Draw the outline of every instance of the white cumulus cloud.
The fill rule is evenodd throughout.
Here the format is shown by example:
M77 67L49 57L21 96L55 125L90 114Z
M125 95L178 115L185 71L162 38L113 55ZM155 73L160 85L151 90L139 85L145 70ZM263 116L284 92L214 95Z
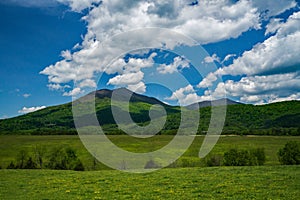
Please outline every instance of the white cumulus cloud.
M141 94L146 92L146 86L143 82L139 82L139 83L131 85L127 85L129 86L127 88L132 91L136 93L141 93Z
M46 106L39 106L35 107L31 107L27 108L28 107L23 107L22 109L17 112L21 114L26 114L32 112L36 112L34 111L40 110L46 108Z
M298 73L288 73L286 74L279 74L264 76L255 76L245 77L238 81L229 80L224 83L226 84L219 84L217 88L214 92L225 89L227 93L234 97L239 97L242 102L253 103L258 104L265 103L269 103L276 102L283 99L297 100L300 97L294 93L300 93L299 84L300 86L300 77Z
M258 8L258 10L266 15L266 17L276 16L277 15L282 13L287 10L296 6L297 4L295 0L252 0L254 6Z
M97 86L95 81L91 79L87 79L83 80L81 83L80 81L79 87L81 88L88 87L92 88L96 88L96 86Z
M174 92L173 93L170 97L166 98L166 100L176 100L181 105L188 105L193 103L198 102L199 98L197 94L196 94L194 89L192 85L191 86L190 84L185 87L179 89Z
M204 88L212 86L212 83L217 80L217 76L213 73L210 73L204 78L203 79L198 85L199 88Z
M78 88L75 88L72 90L68 92L64 92L63 95L64 96L75 96L80 94L84 92L84 90L83 92L80 88L76 87Z
M68 85L63 85L63 86L59 84L49 84L46 86L50 89L48 90L62 90L62 91L66 88L70 88L70 86Z
M48 76L49 84L58 84L63 85L73 81L80 82L94 77L95 73L102 72L113 73L122 71L125 63L120 59L118 65L107 66L117 54L128 48L128 46L149 47L154 47L158 48L165 47L171 49L180 44L174 43L174 37L178 37L178 33L182 33L195 39L202 44L214 42L237 37L249 29L260 29L260 23L259 14L250 1L242 0L234 3L228 0L211 1L205 0L199 2L199 5L191 6L186 2L169 0L163 1L156 0L152 1L130 0L114 0L104 1L100 4L94 4L100 2L95 0L59 0L59 2L67 4L75 11L80 11L86 8L91 8L83 18L87 23L87 33L84 37L79 49L73 53L67 50L61 52L64 59L56 63L45 68L41 73ZM141 34L128 34L122 39L110 46L103 47L102 42L110 38L114 35L135 29L146 27L157 27L166 28L177 32L174 36L165 31L153 34L153 32L146 30ZM189 45L195 45L188 42L185 43ZM139 65L144 63L133 63ZM167 66L172 70L172 66Z
M298 95L294 95L299 91L299 84L300 59L299 55L300 49L300 12L293 12L284 23L281 19L272 19L267 27L266 34L273 33L275 34L263 42L256 45L250 50L243 53L241 57L235 59L231 65L220 68L216 72L208 74L198 85L199 87L212 86L218 75L227 75L236 76L240 75L245 76L239 80L229 80L223 85L220 84L212 93L216 92L221 86L225 88L229 95L240 98L240 101L259 104L274 102L285 99L293 99L298 98Z
M171 74L177 72L178 72L178 70L189 67L189 62L182 58L178 56L174 58L172 63L170 64L161 64L157 69L158 72L162 74L169 74L167 73Z
M109 84L118 86L123 85L134 90L141 87L140 91L145 91L143 80L144 75L141 69L152 65L154 60L131 58L127 62L122 58L117 59L113 64L109 65L116 57L129 51L131 47L140 48L164 48L172 50L176 46L181 44L196 45L190 41L176 42L178 34L171 34L163 29L168 29L195 39L200 44L214 43L232 38L236 38L246 31L262 29L261 25L262 19L268 19L296 6L296 2L292 0L276 0L272 1L250 0L242 0L238 1L224 0L213 1L209 0L199 1L197 5L190 6L191 1L155 0L151 1L133 0L105 0L101 2L97 0L56 0L59 2L69 5L73 11L80 12L84 9L89 8L86 15L82 19L87 22L87 32L81 44L77 44L73 52L66 50L61 52L63 59L45 68L41 73L48 76L50 88L64 90L72 81L77 82L77 88L63 95L69 95L82 92L82 87L95 86L93 79L98 72L104 72L117 75L109 80ZM231 64L220 69L204 78L198 87L212 86L218 75L242 75L249 79L265 76L267 81L269 76L297 71L300 63L299 56L300 49L299 12L292 15L284 22L274 17L266 28L266 35L275 34L250 50L245 52ZM187 88L183 90L177 91L177 95L186 94L188 100L181 100L185 103L200 99ZM162 73L174 73L178 67L174 63L170 65L164 65L158 69ZM206 62L216 61L223 65L227 61L236 55L227 55L222 62L216 55L206 58ZM222 87L235 87L239 84L246 84L245 79L238 81L226 82ZM259 94L254 94L249 100L258 102L264 97ZM277 95L274 101L292 96L291 93L284 96ZM145 27L158 27L163 28L159 33ZM211 91L212 95L221 93L221 83L215 91ZM114 35L127 32L128 34L120 35L118 39L114 38L110 40ZM135 32L131 30L143 28L145 32ZM208 98L208 92L202 97ZM239 98L247 99L240 94Z
M144 75L144 73L140 71L138 72L128 73L120 75L118 75L112 78L108 81L108 84L120 86L125 85L133 85L138 83L143 79Z
M271 19L268 25L266 26L266 30L265 35L276 33L275 32L281 27L282 23L282 19L278 18L273 18L275 19Z
M276 73L276 71L287 71L293 69L296 65L300 65L300 59L299 55L300 49L300 12L296 12L288 18L287 22L281 24L277 31L275 35L267 39L263 43L257 44L252 50L244 52L242 56L234 60L233 64L227 67L220 69L217 73L224 75L228 74L233 75L241 75L245 74L248 75L267 74Z

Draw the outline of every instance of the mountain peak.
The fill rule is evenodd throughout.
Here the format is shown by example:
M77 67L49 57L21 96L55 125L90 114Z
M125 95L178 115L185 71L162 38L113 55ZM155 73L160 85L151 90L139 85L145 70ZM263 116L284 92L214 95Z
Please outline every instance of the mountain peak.
M91 93L95 95L95 97L99 98L103 98L108 97L106 98L111 98L112 92L112 90L106 89L100 89L102 90L98 90L94 92Z
M199 102L186 106L189 109L193 110L204 107L216 106L231 105L235 105L242 104L244 103L237 102L232 100L228 98L223 98L221 99L209 101L205 101Z
M101 89L93 92L90 94L94 94L96 96L94 97L101 98L111 98L113 93L115 92L116 94L124 96L127 95L131 95L135 94L135 93L131 91L126 88L122 87L123 88L118 88L113 90L105 89Z
M135 102L139 101L151 104L157 104L164 105L164 103L153 97L149 97L144 95L138 94L129 90L129 89L122 87L123 88L118 88L113 90L105 89L98 90L89 94L90 95L95 95L96 98L101 98L99 99L108 98L112 98L113 92L115 96L116 94L116 98L121 101L126 101L128 98L128 96L131 96L130 100L131 102Z

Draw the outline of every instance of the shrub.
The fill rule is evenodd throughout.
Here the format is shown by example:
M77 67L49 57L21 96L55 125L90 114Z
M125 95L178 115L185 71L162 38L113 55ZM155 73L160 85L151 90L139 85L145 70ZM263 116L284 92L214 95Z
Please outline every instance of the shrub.
M54 148L51 152L48 165L46 167L51 169L64 170L84 170L83 164L81 162L78 158L74 150L70 148Z
M27 151L23 150L22 150L18 153L17 158L17 163L16 168L22 169L25 167L27 156L28 158L28 154Z
M84 171L85 169L82 163L78 158L76 162L73 170L78 171Z
M264 148L256 148L258 149L254 149L250 151L251 156L252 155L251 157L254 158L253 165L263 165L265 162L266 158Z
M146 163L144 168L147 169L159 168L160 166L154 162L155 161L151 159Z
M183 167L191 167L191 165L190 160L186 158L182 158L181 160L180 158L180 166Z
M46 167L50 169L67 169L66 162L66 154L63 148L55 148L51 150L49 157L49 161Z
M34 150L36 162L39 167L40 168L42 169L43 167L44 155L46 151L44 147L42 146L37 146L39 145L35 146Z
M35 161L34 161L30 155L29 157L27 151L23 150L22 150L17 154L16 161L16 165L12 160L11 162L7 167L7 169L37 169L37 165Z
M37 169L37 164L33 161L32 157L29 157L29 158L26 163L24 167L22 168L27 169Z
M222 161L223 157L220 155L213 155L205 159L205 162L206 166L210 167L217 166L221 166Z
M290 141L285 144L284 148L280 149L278 153L279 160L281 164L288 165L296 165L300 164L300 145L298 142L294 141Z
M229 151L224 153L224 165L229 166L246 166L259 165L263 165L265 161L265 154L264 149L258 148L259 149L254 149L249 151L247 150L230 149Z
M240 166L241 163L240 162L239 153L237 149L230 149L229 151L224 153L224 165L227 166Z
M11 161L11 162L7 167L7 169L16 169L16 167L13 161Z

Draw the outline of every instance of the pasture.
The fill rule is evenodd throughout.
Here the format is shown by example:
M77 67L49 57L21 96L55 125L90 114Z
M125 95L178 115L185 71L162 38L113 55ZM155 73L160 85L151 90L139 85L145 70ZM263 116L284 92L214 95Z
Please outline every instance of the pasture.
M258 167L220 167L163 169L152 173L144 174L131 174L113 170L91 171L78 172L72 171L30 170L0 170L0 199L89 199L290 199L288 200L298 199L300 195L300 166L260 166Z
M245 149L258 148L265 148L266 162L264 166L228 167L205 167L204 159L198 159L198 152L204 137L198 136L185 154L172 165L167 168L146 174L133 174L112 170L100 163L95 164L95 160L83 146L78 136L0 136L0 164L2 168L0 172L0 199L297 199L300 195L300 166L280 166L277 156L277 152L288 141L300 141L300 137L272 136L222 136L210 155L221 155L231 148ZM15 160L19 151L25 150L31 155L37 146L45 149L45 154L50 153L52 148L69 146L76 150L76 154L83 163L86 170L82 172L72 171L38 169L34 170L9 170L5 169L10 162ZM133 138L122 135L123 136L109 136L112 142L129 151L136 152L149 152L164 146L171 140L173 136L158 136L146 139Z
M18 153L22 150L26 150L29 155L34 153L35 147L42 147L47 155L50 151L50 150L56 147L72 147L76 152L79 158L83 163L86 170L101 169L108 169L107 167L98 162L96 166L92 166L95 160L85 148L81 142L78 136L0 136L0 166L5 169L11 161L15 161ZM277 154L278 150L284 146L287 141L300 141L300 136L222 136L210 154L211 155L222 155L231 148L245 149L258 148L264 148L266 156L266 160L265 165L279 165ZM134 138L124 135L120 135L118 136L108 136L112 142L129 151L136 152L149 152L160 148L167 144L174 136L157 136L145 139ZM202 143L204 136L197 136L192 144L182 157L177 160L174 166L181 167L199 167L204 166L203 159L198 158L198 153Z

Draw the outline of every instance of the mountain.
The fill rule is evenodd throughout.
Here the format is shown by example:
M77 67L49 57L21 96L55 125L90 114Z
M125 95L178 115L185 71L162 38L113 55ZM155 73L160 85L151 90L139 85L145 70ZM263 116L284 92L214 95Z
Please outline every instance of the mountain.
M116 93L115 98L118 100L122 101L126 101L128 96L130 96L130 102L142 102L147 103L152 105L157 104L165 106L167 105L163 103L155 98L142 95L135 93L125 88L118 88L120 89L110 90L106 89L100 90L98 90L89 94L89 95L93 95L97 98L101 99L106 98L111 98L114 91L115 95ZM85 98L84 96L83 98Z
M96 112L100 125L109 133L119 133L111 111L111 98L114 93L115 98L119 103L118 107L120 112L125 112L124 103L129 95L131 96L130 101L130 114L134 121L142 125L143 123L147 124L150 119L148 113L149 110L152 105L158 104L166 108L168 114L177 113L180 111L178 107L169 106L154 98L134 93L124 88L113 90L109 90L105 89L92 92L87 95L76 100L74 103L88 101L95 97L95 104ZM0 134L36 134L40 135L55 134L77 134L73 119L72 106L72 102L66 104L50 107L20 116L8 119L0 120Z
M186 106L186 108L190 109L191 110L192 110L205 107L213 106L234 105L242 104L243 103L233 101L233 100L226 98L224 98L222 99L210 101L204 101L196 103Z
M227 105L227 114L223 131L224 134L242 134L285 135L300 135L300 101L290 101L261 105L242 104L228 99L222 99L214 101L199 102L200 111L200 122L198 134L206 133L210 122L211 105L218 106ZM73 103L89 101L95 96L95 107L98 120L102 128L106 134L125 134L119 130L111 111L111 102L112 96L115 103L112 105L121 115L127 112L125 103L128 99L128 95L131 95L129 109L132 120L142 126L149 124L149 110L153 105L158 104L164 107L168 115L166 123L160 134L175 134L180 124L181 118L181 107L167 105L157 99L134 93L126 89L122 88L121 89L111 90L106 89L93 92L77 100ZM9 119L0 120L0 134L35 134L39 135L62 134L77 134L74 124L72 109L72 102L66 104L49 107L35 112ZM197 104L192 104L182 109L195 109ZM88 127L98 125L87 122ZM83 119L88 113L83 113L82 115Z

